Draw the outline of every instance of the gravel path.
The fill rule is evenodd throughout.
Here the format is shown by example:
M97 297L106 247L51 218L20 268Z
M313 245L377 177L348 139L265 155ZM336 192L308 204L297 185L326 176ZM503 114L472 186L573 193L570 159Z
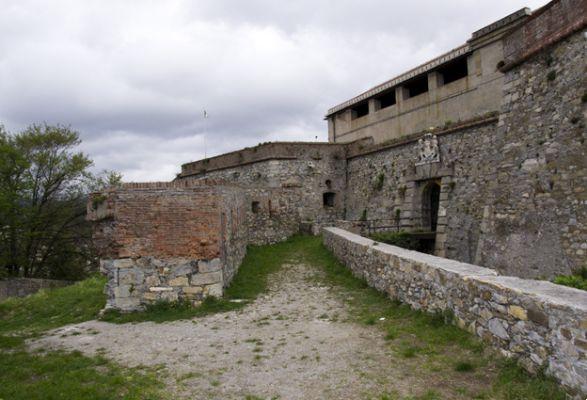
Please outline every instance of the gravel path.
M241 310L188 320L157 324L151 322L120 325L97 321L91 321L61 328L32 343L32 347L61 348L80 351L91 355L100 353L125 366L161 366L161 377L167 382L170 398L213 399L277 398L282 399L360 399L379 398L384 393L394 393L402 396L410 394L414 387L425 388L426 384L402 368L402 359L396 357L385 343L378 328L347 322L347 312L344 305L330 288L319 286L312 277L317 270L302 264L288 264L272 276L269 292Z

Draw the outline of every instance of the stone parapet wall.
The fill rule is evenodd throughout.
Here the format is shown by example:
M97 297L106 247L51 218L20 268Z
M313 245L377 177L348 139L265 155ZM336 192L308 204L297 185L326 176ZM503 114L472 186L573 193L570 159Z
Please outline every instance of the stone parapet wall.
M499 349L506 355L518 358L523 366L532 372L546 366L546 371L575 393L587 394L587 292L545 282L498 275L494 270L412 251L376 242L337 228L326 228L323 232L324 245L344 264L371 286L393 298L408 304L414 308L430 312L448 311L454 314L457 325L475 334Z
M273 160L282 160L311 159L314 157L319 157L322 151L336 152L339 158L344 158L346 149L343 145L320 142L271 142L261 144L251 148L246 148L236 151L182 165L182 171L177 178L183 178L194 175L200 175L214 171L237 167L245 165Z
M42 289L51 289L66 286L75 282L71 281L32 278L10 278L6 279L0 280L0 301L10 297L23 297L37 292Z

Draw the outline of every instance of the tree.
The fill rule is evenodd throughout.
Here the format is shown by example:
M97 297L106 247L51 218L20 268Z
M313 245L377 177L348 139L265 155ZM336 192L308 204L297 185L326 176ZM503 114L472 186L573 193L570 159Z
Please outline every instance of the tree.
M62 278L79 278L83 275L94 260L90 239L91 233L89 224L85 220L87 192L121 181L119 175L112 173L97 177L88 171L93 162L84 154L75 150L80 143L78 133L65 126L33 125L16 135L10 135L2 128L0 132L0 270L3 275L33 277Z

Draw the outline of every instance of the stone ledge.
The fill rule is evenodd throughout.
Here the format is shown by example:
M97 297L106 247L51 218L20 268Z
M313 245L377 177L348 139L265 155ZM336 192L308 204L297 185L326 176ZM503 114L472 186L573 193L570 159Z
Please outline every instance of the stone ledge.
M383 244L338 228L323 228L323 242L339 260L350 268L353 274L366 280L370 286L417 309L430 312L449 311L454 315L456 324L487 341L507 356L516 357L522 366L533 372L545 367L548 374L554 376L575 395L587 393L587 343L587 292L542 281L528 280L515 277L501 276L494 270Z

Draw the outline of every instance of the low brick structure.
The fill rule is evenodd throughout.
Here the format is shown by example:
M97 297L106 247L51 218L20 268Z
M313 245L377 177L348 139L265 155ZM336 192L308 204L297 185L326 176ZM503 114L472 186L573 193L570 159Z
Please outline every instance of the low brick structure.
M358 277L365 279L368 284L392 298L408 304L414 308L430 312L449 311L454 314L456 323L494 345L506 355L518 357L527 370L536 371L539 367L547 366L547 371L576 393L587 393L587 297L583 291L546 282L499 275L495 270L408 250L374 241L338 228L324 228L323 233L324 245Z
M244 202L236 189L224 186L188 185L182 182L166 183L126 184L122 187L93 195L88 204L88 218L94 222L94 236L101 258L101 269L108 277L108 307L128 311L142 308L147 304L161 300L173 301L188 300L198 303L207 295L220 296L238 269L246 250Z

